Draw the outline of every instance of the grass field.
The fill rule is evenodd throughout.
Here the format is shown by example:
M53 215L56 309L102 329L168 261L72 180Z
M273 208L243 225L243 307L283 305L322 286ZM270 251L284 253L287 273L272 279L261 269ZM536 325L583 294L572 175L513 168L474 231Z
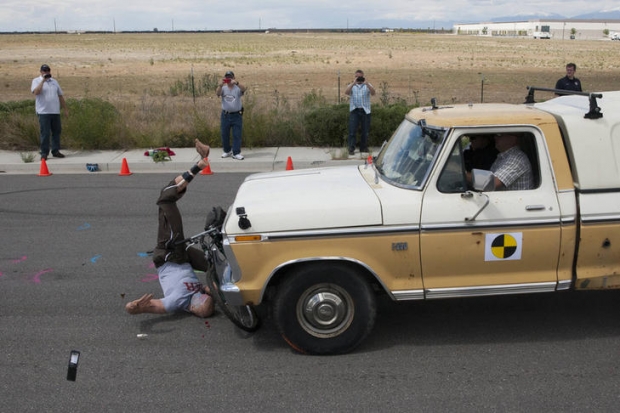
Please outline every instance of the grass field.
M620 44L611 41L543 40L398 33L351 34L347 33L246 34L242 33L153 33L149 34L111 34L1 35L0 74L3 92L0 101L31 99L30 83L42 63L48 63L68 97L98 97L114 102L142 102L146 99L166 98L171 85L193 72L196 77L233 70L240 81L249 86L249 92L262 104L275 105L279 99L295 102L312 90L319 91L330 101L336 102L357 68L365 70L368 80L389 99L404 99L410 103L426 104L435 96L440 104L478 102L481 98L481 84L484 77L484 101L522 103L528 85L553 87L557 79L564 75L564 64L570 61L578 65L577 75L582 81L585 91L620 90ZM216 99L214 95L200 98L207 101Z
M228 70L233 70L240 82L246 86L243 146L341 145L346 135L346 108L328 106L329 111L309 127L306 116L313 106L345 102L344 90L358 68L364 69L367 79L378 89L373 104L397 103L404 108L413 105L428 105L433 96L439 104L490 102L523 103L529 86L554 87L556 80L564 75L566 62L575 62L585 91L620 90L620 42L477 37L404 33L277 33L28 34L0 36L0 102L26 101L20 114L10 114L0 119L0 149L35 150L38 145L38 123L33 110L29 116L30 86L42 63L48 63L74 109L63 124L63 147L100 149L191 145L196 137L212 145L221 144L219 128L220 103L214 92L214 83ZM375 116L370 138L379 144L389 136L391 129L382 127ZM191 74L206 85L195 99L185 88ZM539 93L535 96L538 101L552 98L552 93ZM308 132L312 126L316 129L311 136Z

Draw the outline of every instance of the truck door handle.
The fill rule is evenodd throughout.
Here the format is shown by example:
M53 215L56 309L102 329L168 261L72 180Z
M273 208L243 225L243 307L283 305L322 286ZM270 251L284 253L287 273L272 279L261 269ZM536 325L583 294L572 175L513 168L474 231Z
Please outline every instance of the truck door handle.
M465 217L465 221L466 221L470 222L475 220L478 215L487 207L490 201L490 199L487 194L482 193L478 193L479 196L485 198L485 201L481 208L476 212L476 214L471 217ZM469 198L473 197L473 193L474 192L468 191L460 195L463 198Z
M525 207L526 211L546 210L544 209L546 209L544 205L528 205Z

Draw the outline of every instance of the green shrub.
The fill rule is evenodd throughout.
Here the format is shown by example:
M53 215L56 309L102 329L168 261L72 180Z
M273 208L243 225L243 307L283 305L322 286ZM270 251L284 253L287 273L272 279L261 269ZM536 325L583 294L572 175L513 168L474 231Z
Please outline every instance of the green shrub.
M215 147L221 146L219 116L214 113L213 102L196 105L183 99L166 97L161 101L146 98L138 105L119 103L120 109L101 99L68 99L69 117L62 117L63 129L61 141L63 148L90 150L169 147L192 147L196 138ZM330 105L319 91L314 90L304 96L296 109L290 103L274 105L271 109L260 108L252 94L247 94L244 101L243 147L296 146L345 147L347 142L349 107L348 103ZM24 151L36 150L39 145L39 128L33 100L0 103L0 149ZM410 108L404 101L387 105L373 104L369 146L379 146L390 137Z
M310 144L316 146L341 147L346 146L348 131L349 104L344 104L335 105L317 108L306 115L304 124L307 137ZM384 141L389 139L394 131L403 120L405 115L412 107L401 103L396 103L387 106L377 105L372 105L371 112L371 122L368 145L373 146L380 146Z
M0 103L0 149L22 151L37 150L39 147L39 125L34 106L34 100L29 100Z
M383 142L389 139L399 125L403 120L405 116L413 107L400 103L397 103L385 106L373 105L372 107L371 124L369 135L369 146L381 146Z
M348 131L349 104L338 104L330 106L320 107L307 113L304 120L304 128L310 145L315 146L338 147L346 146L346 142Z
M61 139L62 146L77 149L120 149L134 146L125 139L125 132L121 115L111 103L98 99L86 98L80 100L68 99L67 104L69 108L69 117L62 117L63 131Z
M34 104L34 100L30 100L17 101L9 102L0 102L0 117L4 114L17 112L27 114L25 113L35 114Z

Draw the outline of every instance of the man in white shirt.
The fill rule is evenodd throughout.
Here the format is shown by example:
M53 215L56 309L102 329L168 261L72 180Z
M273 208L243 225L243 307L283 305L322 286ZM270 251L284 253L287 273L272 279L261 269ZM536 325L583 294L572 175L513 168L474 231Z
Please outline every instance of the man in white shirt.
M50 151L50 134L51 136L51 152L54 157L62 158L66 157L60 151L61 122L60 109L62 106L66 117L68 114L68 108L64 99L63 92L58 82L52 78L50 66L43 64L40 69L40 76L32 80L31 91L36 97L35 108L39 120L40 130L40 152L42 160L46 160Z

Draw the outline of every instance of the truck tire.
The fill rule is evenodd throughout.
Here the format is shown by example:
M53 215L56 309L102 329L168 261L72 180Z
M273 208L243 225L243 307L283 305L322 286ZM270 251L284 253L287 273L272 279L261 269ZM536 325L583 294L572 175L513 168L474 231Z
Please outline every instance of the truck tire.
M372 329L376 318L376 298L369 284L355 270L342 265L330 263L320 263L304 266L286 279L278 289L273 309L276 325L284 340L296 351L306 354L340 354L349 352L359 345L368 335Z

